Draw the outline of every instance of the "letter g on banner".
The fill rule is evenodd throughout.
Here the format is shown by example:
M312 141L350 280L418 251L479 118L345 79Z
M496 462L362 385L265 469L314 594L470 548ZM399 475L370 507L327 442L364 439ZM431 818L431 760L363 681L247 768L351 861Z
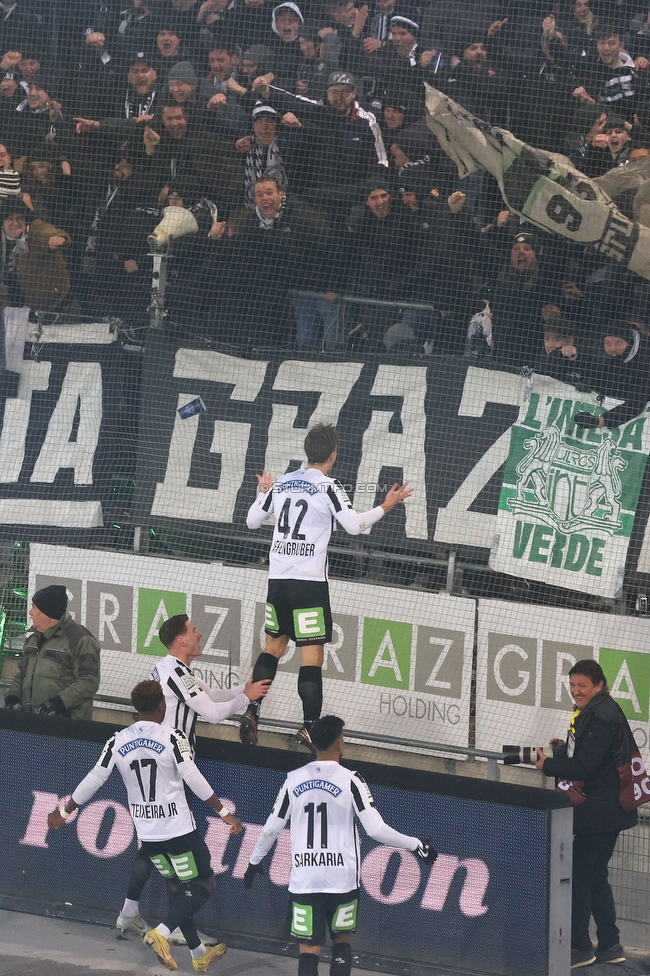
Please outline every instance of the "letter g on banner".
M516 698L518 704L535 705L535 683L537 652L537 640L510 635L490 633L488 637L488 654L487 699L501 701L511 701Z

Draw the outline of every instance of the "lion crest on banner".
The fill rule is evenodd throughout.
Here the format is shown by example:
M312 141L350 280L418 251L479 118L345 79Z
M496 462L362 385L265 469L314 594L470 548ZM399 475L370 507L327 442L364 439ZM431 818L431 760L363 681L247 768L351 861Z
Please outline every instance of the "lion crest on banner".
M507 501L512 513L526 516L564 533L588 530L596 530L612 535L623 527L620 518L622 487L620 472L629 465L617 448L608 431L603 431L604 436L598 444L567 444L556 426L550 426L523 441L525 453L516 468L517 482L516 496Z

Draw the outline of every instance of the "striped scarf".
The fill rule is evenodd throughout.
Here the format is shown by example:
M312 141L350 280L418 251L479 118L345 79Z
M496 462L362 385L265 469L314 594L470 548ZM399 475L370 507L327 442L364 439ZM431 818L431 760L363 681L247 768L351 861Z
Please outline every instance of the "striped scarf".
M278 143L276 138L267 146L264 145L254 136L252 148L247 155L245 163L244 184L246 206L250 209L255 209L255 204L253 198L253 188L255 181L259 179L270 169L282 167L283 162Z

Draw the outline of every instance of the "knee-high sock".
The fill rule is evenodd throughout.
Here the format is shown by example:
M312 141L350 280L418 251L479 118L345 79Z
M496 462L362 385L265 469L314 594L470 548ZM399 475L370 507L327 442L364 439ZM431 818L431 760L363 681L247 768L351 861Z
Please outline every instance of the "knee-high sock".
M266 652L261 652L256 661L253 670L252 679L254 682L267 679L274 680L277 671L278 663L278 658ZM248 710L253 712L257 716L263 699L259 699L250 703Z
M187 946L190 950L198 948L201 944L194 919L190 918L185 920L179 924L179 926L186 940Z
M319 955L312 953L302 952L299 956L298 976L317 976L318 972Z
M351 971L352 959L351 947L349 943L340 942L332 945L332 955L330 967L330 976L350 976Z
M182 892L170 892L170 910L164 924L172 931L177 927L182 927L183 923L193 917L196 912L206 903L210 895L209 891L197 882L189 882Z
M154 866L150 859L140 852L138 852L132 865L126 896L129 900L139 901L143 889L151 875Z
M302 666L299 671L298 680L298 693L303 705L303 714L305 723L311 723L320 717L322 706L322 669L317 666Z

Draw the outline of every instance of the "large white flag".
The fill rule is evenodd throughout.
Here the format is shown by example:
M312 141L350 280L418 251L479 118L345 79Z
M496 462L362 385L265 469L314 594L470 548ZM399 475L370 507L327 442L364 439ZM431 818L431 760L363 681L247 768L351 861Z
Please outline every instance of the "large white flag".
M567 157L531 147L519 140L507 130L490 126L467 111L443 93L425 84L428 128L434 133L443 149L456 165L461 178L482 168L495 176L507 207L544 231L562 236L579 244L592 246L598 252L650 280L650 229L624 216L598 183L578 171Z

